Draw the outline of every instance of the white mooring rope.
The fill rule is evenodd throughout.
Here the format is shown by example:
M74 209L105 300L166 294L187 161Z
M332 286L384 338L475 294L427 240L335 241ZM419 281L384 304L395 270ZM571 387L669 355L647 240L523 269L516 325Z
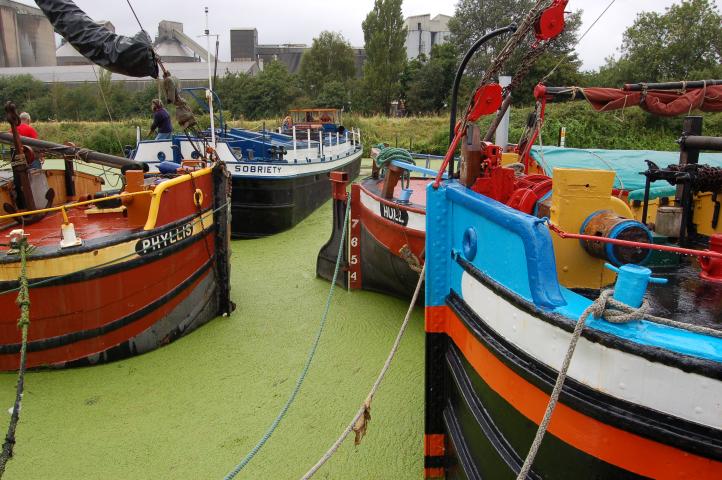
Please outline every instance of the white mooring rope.
M415 306L424 278L425 264L421 270L418 282L404 320L401 326L391 350L383 366L366 399L346 428L334 443L318 461L302 478L302 480L308 480L334 455L343 442L354 429L359 435L359 430L363 429L361 435L365 432L365 426L366 420L370 419L369 413L371 402L387 372L398 350L402 338L410 320L411 314ZM362 426L357 426L361 422ZM366 419L362 422L362 418Z

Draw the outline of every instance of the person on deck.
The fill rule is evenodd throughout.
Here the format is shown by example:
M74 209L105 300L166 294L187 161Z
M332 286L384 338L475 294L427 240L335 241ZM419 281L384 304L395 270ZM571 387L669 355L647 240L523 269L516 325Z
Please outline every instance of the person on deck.
M38 139L38 134L36 130L31 125L32 120L30 114L26 112L22 112L19 116L20 120L20 124L17 128L18 132L21 136Z
M30 138L34 139L38 139L38 134L36 130L30 125L32 121L30 114L26 112L23 112L19 115L20 123L17 127L18 134L21 136ZM30 168L34 168L38 169L42 168L41 155L36 155L35 160L30 164Z
M164 108L162 102L158 99L152 99L151 106L153 113L153 122L150 129L149 136L152 136L157 129L158 133L155 138L155 140L163 140L170 139L172 134L172 125L169 113Z

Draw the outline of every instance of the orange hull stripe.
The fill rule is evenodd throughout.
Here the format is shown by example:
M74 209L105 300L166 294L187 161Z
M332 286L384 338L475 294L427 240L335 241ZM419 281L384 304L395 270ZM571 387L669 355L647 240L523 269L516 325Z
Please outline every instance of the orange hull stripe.
M722 463L683 451L674 447L650 440L593 419L559 402L556 408L549 426L549 432L569 445L606 462L635 473L654 478L722 479ZM446 331L474 369L489 386L524 416L537 424L541 421L549 399L548 395L516 374L481 344L448 307L427 307L427 319L429 309L445 309ZM442 315L437 311L434 315Z
M443 456L445 453L445 434L426 434L424 441L424 456Z
M428 306L425 310L425 330L429 333L446 333L446 322L448 307L444 306Z

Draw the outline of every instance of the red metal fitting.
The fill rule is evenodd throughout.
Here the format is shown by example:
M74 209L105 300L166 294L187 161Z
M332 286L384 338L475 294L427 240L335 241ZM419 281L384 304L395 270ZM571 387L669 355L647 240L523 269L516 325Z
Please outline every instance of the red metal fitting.
M494 113L500 108L502 101L502 87L496 83L490 83L477 90L474 99L474 105L468 116L469 121L474 122L478 120L483 115L488 115Z
M331 171L330 174L330 179L332 183L332 187L333 199L338 200L346 200L347 196L346 191L347 185L349 181L349 177L347 172L339 171Z
M550 7L543 11L535 24L535 32L537 41L550 40L561 34L565 27L564 10L569 0L555 0Z
M700 275L702 279L713 282L722 283L722 258L699 257L699 262L702 269ZM718 253L722 253L722 234L715 234L710 237L709 248L710 251Z

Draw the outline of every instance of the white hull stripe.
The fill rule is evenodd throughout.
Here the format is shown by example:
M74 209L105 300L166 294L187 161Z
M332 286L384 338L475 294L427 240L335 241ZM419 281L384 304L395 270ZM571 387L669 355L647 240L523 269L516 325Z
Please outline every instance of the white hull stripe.
M424 233L425 231L425 224L426 216L416 212L405 210L408 214L408 222L406 226L407 228ZM362 189L360 191L360 196L361 204L373 213L373 214L382 218L380 213L381 203Z
M680 418L722 430L722 382L694 373L690 373L592 342L582 337L579 341L569 369L568 377L593 389L620 399ZM461 296L469 306L488 326L505 340L536 360L558 371L571 339L571 333L521 310L464 272L461 281Z

